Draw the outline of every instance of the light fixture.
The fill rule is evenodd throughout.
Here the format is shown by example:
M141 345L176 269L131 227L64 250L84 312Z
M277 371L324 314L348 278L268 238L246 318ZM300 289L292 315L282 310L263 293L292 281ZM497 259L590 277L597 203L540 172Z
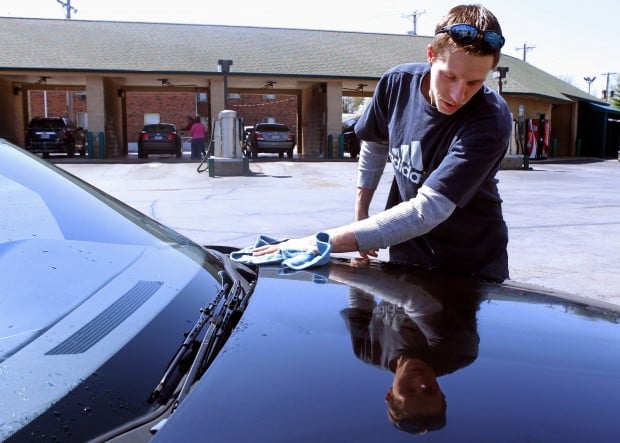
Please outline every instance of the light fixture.
M125 90L123 88L119 88L117 91L117 96L120 98L124 98L125 96Z
M272 81L267 81L265 85L264 85L262 89L273 89L274 84L278 82Z
M52 77L45 76L41 76L37 82L35 82L39 85L45 85L47 84L47 80L51 78Z
M20 86L16 85L14 85L13 88L13 94L16 96L20 95L22 90Z
M501 96L502 92L502 89L503 81L507 76L507 72L509 71L509 67L497 67L493 74L492 74L494 78L498 78L498 92Z
M161 82L161 86L163 87L165 86L167 87L171 87L175 85L166 78L158 78L160 79L156 79Z

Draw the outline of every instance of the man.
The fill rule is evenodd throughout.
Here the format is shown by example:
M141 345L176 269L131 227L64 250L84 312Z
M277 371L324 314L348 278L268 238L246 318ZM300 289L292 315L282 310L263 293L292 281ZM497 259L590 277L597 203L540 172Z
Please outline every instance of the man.
M360 251L363 257L376 256L376 249L389 247L390 261L461 272L496 281L508 279L507 246L508 237L495 177L508 146L512 120L508 107L502 98L483 84L487 75L497 66L504 41L498 21L490 11L479 5L461 5L451 9L437 26L434 40L427 46L427 63L414 63L397 66L383 75L378 84L371 102L354 129L363 141L358 170L358 188L354 223L325 231L329 234L333 252ZM395 177L385 211L369 217L368 211L371 200L389 156ZM287 242L285 247L307 244L312 249L312 237ZM255 255L268 254L282 245L258 248Z
M349 306L340 312L350 332L354 354L365 363L390 371L394 374L393 381L385 396L388 418L399 429L413 433L422 433L442 428L446 422L447 401L437 378L453 373L469 365L477 358L479 341L477 330L476 313L483 298L483 283L477 279L446 273L412 273L406 276L401 276L396 266L393 273L390 266L379 268L362 265L363 259L352 259L353 266L332 263L329 268L329 279L350 284Z

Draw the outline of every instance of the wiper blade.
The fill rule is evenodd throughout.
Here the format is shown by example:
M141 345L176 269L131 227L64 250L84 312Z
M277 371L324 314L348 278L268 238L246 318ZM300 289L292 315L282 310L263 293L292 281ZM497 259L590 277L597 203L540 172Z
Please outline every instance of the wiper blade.
M210 319L209 326L202 340L199 348L181 389L177 397L175 407L184 400L195 380L200 377L209 366L225 343L238 323L247 305L249 298L250 292L246 291L239 281L231 279L229 274L225 272L221 272L223 283L223 290L227 295L219 308Z
M191 349L198 336L213 314L215 308L225 293L224 287L216 295L213 301L207 306L200 309L200 315L197 321L194 325L169 363L160 381L149 397L149 402L152 402L159 398L162 392L166 387L169 380L183 359Z
M222 288L208 305L200 310L200 315L197 321L185 338L168 365L160 381L149 397L149 402L153 402L159 398L168 386L170 380L179 368L180 364L195 348L202 330L208 324L208 328L205 333L195 354L180 391L177 396L176 404L180 403L188 393L194 381L201 376L213 360L237 324L242 315L251 294L253 285L242 285L240 281L232 278L231 273L224 270L219 273L222 283Z

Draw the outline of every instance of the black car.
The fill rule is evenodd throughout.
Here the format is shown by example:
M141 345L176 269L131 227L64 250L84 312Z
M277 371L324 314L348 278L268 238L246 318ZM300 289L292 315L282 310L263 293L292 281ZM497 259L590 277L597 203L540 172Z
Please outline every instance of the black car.
M148 158L148 154L166 154L175 155L177 159L182 157L182 139L174 124L164 123L159 123L155 124L148 124L143 127L138 136L138 158Z
M26 130L25 139L25 146L28 151L35 153L40 153L44 157L49 157L50 153L61 153L65 154L69 157L73 157L77 151L83 157L86 153L86 147L85 136L82 129L77 127L74 122L67 118L63 117L36 117L31 119Z
M0 139L0 441L229 442L410 442L414 433L429 441L497 441L617 442L620 438L615 406L620 396L620 313L616 307L577 300L510 283L499 284L388 263L333 256L329 264L297 272L275 266L242 265L229 259L234 247L200 245L52 165Z
M286 152L287 158L292 158L295 145L296 145L296 134L287 126L280 123L257 123L249 135L251 156L255 158L261 153L277 153L282 158Z
M359 138L355 135L354 129L355 125L359 119L359 116L347 119L343 122L341 130L343 138L344 151L349 153L351 158L355 158L359 155L361 143Z

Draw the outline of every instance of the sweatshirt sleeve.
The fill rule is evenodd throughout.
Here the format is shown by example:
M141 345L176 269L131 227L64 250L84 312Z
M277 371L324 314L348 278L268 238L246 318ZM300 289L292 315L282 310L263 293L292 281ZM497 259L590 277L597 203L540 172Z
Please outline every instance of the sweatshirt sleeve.
M415 198L401 203L389 209L363 220L355 222L351 225L360 251L375 250L388 247L425 234L444 221L450 216L456 207L454 203L444 196L424 184L419 190Z
M388 155L388 147L386 143L362 141L358 163L357 182L357 188L376 189L386 166Z

